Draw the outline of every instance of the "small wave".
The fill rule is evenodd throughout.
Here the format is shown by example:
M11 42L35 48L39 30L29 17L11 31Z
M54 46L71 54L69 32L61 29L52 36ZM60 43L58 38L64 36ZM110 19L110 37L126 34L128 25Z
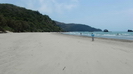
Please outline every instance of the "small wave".
M95 36L96 37L109 38L121 39L132 40L133 40L133 33L127 32L93 32ZM91 36L91 34L92 32L66 32L62 34L66 34L77 35L90 36Z

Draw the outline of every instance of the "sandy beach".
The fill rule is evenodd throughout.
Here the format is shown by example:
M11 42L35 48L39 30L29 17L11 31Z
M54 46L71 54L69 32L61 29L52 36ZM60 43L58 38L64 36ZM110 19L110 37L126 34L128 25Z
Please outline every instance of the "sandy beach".
M133 74L133 41L116 40L106 39L95 38L94 42L91 41L91 38L87 37L77 36L65 35L57 33L6 33L4 34L0 34L0 74Z

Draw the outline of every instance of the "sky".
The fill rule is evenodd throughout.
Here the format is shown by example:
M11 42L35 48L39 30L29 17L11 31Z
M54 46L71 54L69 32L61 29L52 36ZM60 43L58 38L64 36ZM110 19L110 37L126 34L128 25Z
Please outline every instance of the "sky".
M101 30L107 29L110 31L126 31L129 29L133 30L133 0L0 0L0 3L8 3L23 7L29 9L33 10L38 11L42 14L44 15L48 15L52 20L55 20L61 22L68 23L72 23L85 24L93 27L103 29Z

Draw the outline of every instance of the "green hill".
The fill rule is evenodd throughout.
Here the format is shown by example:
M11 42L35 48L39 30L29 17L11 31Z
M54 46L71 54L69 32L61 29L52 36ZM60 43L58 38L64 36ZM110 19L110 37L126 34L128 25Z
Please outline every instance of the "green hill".
M16 6L11 4L0 4L0 31L4 31L3 32L7 30L9 31L16 32L57 32L62 31L60 27L58 27L54 21L50 19L48 15L43 15L41 14L37 11L30 10L25 8Z
M103 31L100 29L94 28L90 26L82 24L77 24L71 23L67 24L59 22L56 21L56 24L61 27L64 31L70 31L68 32L75 31L87 31L91 32L96 31Z

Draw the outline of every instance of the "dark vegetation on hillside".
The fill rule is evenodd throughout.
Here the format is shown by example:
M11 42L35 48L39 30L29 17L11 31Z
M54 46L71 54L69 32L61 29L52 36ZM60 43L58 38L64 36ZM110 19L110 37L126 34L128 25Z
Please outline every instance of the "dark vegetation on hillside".
M64 31L69 31L67 32L74 31L87 31L91 32L98 31L103 31L101 29L97 29L87 25L81 24L75 24L73 23L67 24L59 22L56 21L56 24L61 27Z
M14 32L57 32L62 31L60 27L58 27L54 21L50 19L48 15L43 15L41 14L37 11L35 11L23 8L24 7L20 7L10 4L0 4L0 31L5 32L6 30Z

